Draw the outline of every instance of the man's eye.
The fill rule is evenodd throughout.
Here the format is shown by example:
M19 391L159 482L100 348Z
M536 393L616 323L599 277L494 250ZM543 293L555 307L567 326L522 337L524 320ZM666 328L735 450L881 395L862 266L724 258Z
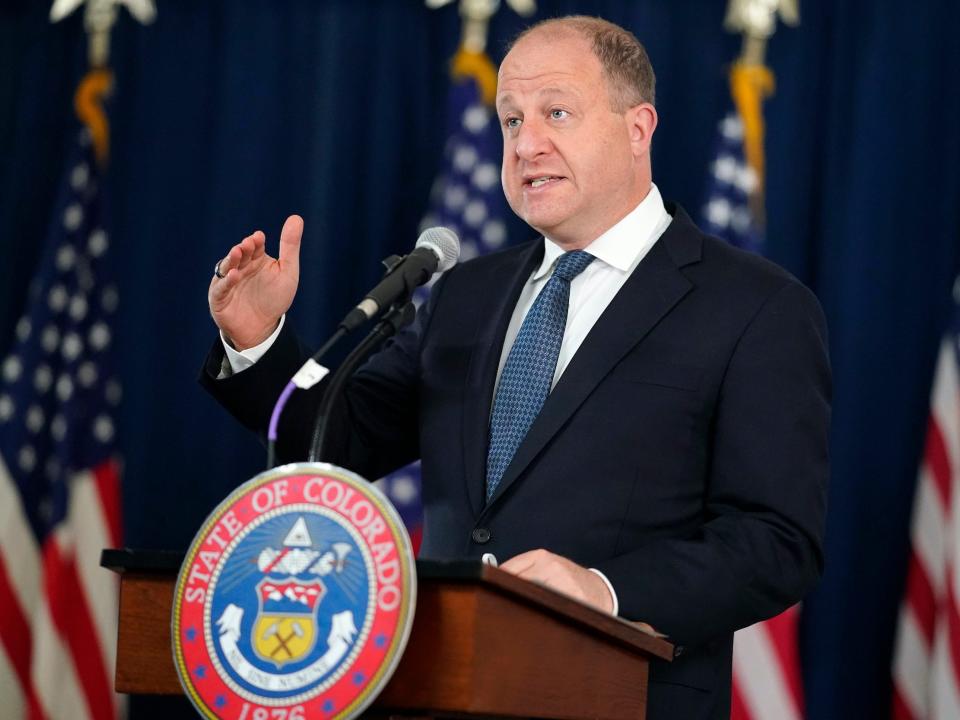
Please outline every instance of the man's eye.
M550 113L551 118L555 120L561 120L566 118L569 114L566 110L560 109L552 109Z
M504 126L509 129L517 129L520 125L520 119L516 117L509 117L504 120Z

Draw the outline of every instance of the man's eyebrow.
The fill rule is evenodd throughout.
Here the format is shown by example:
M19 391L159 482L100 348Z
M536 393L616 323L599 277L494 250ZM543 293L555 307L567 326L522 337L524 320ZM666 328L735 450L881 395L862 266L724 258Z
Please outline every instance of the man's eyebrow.
M581 98L581 93L573 88L567 88L555 86L548 86L537 91L537 98L566 97ZM507 107L511 107L515 105L514 96L510 93L506 93L496 99L496 110L501 111Z
M558 95L563 96L573 96L579 98L581 95L575 88L566 88L551 86L541 89L538 93L539 96L554 96Z
M513 96L508 93L501 96L496 99L495 106L498 112L502 110L505 107L511 107L514 103Z

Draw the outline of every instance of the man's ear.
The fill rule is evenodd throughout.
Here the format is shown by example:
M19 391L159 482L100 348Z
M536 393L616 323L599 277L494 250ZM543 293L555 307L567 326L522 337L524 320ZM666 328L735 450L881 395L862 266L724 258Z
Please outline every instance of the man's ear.
M641 103L628 109L625 116L628 124L628 130L633 151L635 157L640 157L649 153L653 135L657 125L658 119L655 107L649 103Z

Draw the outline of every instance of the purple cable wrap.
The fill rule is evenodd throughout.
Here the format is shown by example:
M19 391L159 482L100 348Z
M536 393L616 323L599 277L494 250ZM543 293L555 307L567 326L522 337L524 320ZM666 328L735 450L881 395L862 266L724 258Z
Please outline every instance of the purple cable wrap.
M277 438L277 428L280 416L288 399L296 388L295 383L291 380L286 386L280 395L276 403L272 413L268 429L267 439L271 442L275 442Z

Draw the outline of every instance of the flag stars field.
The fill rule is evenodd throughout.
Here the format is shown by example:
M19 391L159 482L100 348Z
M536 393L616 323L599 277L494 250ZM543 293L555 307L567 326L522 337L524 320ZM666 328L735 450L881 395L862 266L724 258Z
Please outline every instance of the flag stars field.
M2 371L3 379L7 382L12 384L18 380L22 371L22 366L18 357L14 356L10 356L4 361Z
M29 431L34 434L38 433L44 428L45 422L45 416L42 408L38 405L33 404L28 408L26 416L26 425Z
M46 353L52 353L58 348L60 340L60 334L58 328L54 325L49 325L44 328L41 338L41 346Z
M9 395L4 394L0 396L0 423L8 422L15 414L15 407L13 402Z
M467 129L472 134L478 134L484 131L489 124L490 118L489 111L482 105L478 105L474 104L467 107L464 112L462 118L463 127Z
M71 245L64 245L57 251L56 262L57 269L62 272L66 272L72 269L76 262L76 251Z
M464 211L464 220L466 224L473 228L479 227L487 217L487 210L483 201L479 199L469 202Z
M507 237L506 227L503 222L499 220L490 220L484 224L481 233L481 238L483 243L492 249L500 248L505 242Z
M23 317L17 323L15 331L17 340L22 343L29 339L32 329L32 325L29 318Z
M81 191L85 190L89 179L89 168L84 162L75 166L71 172L70 177L70 183L72 188L77 191Z
M476 150L472 147L468 145L462 145L457 147L454 153L453 162L454 166L460 171L466 173L473 169L477 163L478 157Z
M48 392L53 382L53 375L49 366L45 364L41 364L36 369L34 373L34 389L41 395Z
M107 233L101 229L97 229L90 234L88 245L88 252L94 257L99 257L108 249L108 240Z
M467 192L462 186L451 184L445 188L443 195L443 201L446 208L452 211L457 211L466 205L468 197Z
M500 182L500 171L493 163L482 163L476 167L471 177L472 184L480 190L485 192L491 189Z
M89 338L90 343L95 350L100 351L104 350L110 342L110 331L106 324L102 322L97 322L92 327L90 331Z
M69 298L66 290L63 285L57 284L52 287L48 296L48 304L51 311L55 313L59 313L65 308Z
M73 203L65 209L63 218L64 228L70 232L76 231L82 223L84 218L82 206L78 203Z
M86 296L82 294L77 294L71 299L68 311L70 318L77 322L81 322L86 316L88 308L88 304Z

